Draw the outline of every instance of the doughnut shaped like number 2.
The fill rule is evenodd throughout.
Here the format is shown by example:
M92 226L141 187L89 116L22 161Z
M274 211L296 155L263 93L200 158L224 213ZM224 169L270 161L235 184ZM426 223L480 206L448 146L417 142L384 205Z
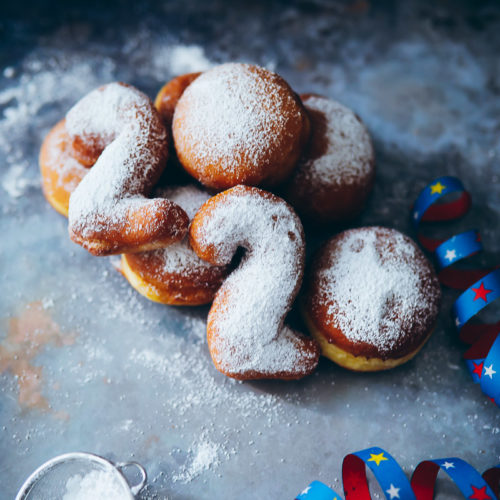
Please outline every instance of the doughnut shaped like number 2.
M192 221L190 232L191 246L200 257L215 265L226 265L231 262L239 247L243 247L246 251L237 269L233 271L217 292L208 316L207 335L209 350L216 368L227 376L241 380L266 378L297 379L312 373L318 362L319 350L315 340L303 336L284 324L284 320L291 307L300 287L304 266L304 237L301 222L291 207L279 197L254 187L236 186L213 197L203 205Z
M66 127L72 143L73 155L81 163L92 168L71 195L69 203L69 230L71 239L95 255L106 255L125 252L129 253L150 250L168 245L183 238L187 231L189 220L184 211L176 204L163 198L146 199L165 167L168 151L168 141L167 132L158 113L147 96L133 87L120 83L111 83L93 91L80 100L66 115Z

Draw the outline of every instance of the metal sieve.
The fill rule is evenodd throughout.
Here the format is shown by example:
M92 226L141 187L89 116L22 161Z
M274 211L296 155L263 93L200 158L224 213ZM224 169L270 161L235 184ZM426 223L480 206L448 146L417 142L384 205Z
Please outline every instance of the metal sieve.
M140 464L133 462L114 463L95 454L80 452L72 452L55 457L46 462L33 472L27 479L16 496L16 500L67 500L72 496L68 489L72 485L85 484L85 478L98 477L99 473L103 473L107 478L109 474L109 481L106 481L107 492L110 487L116 499L131 500L145 487L147 479L146 471ZM131 467L135 468L139 477L137 484L131 484L122 471ZM89 489L89 499L91 498Z

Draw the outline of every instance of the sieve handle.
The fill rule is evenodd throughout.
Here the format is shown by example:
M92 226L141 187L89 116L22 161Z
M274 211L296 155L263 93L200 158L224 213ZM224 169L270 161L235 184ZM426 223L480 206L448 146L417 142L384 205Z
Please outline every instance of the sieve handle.
M144 487L147 481L147 475L146 471L142 465L136 462L121 462L114 465L119 471L123 473L123 469L129 467L134 467L138 469L141 477L139 483L132 485L126 477L126 479L130 487L131 492L134 496L138 494Z

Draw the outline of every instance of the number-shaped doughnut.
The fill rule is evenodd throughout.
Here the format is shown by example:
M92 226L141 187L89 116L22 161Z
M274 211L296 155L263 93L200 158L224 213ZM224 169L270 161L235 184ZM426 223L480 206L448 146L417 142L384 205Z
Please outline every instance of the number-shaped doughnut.
M135 252L155 249L179 240L186 234L189 222L186 214L179 206L164 198L150 199L146 198L164 170L168 152L168 138L164 124L149 98L137 89L122 83L111 83L93 91L79 101L66 115L66 129L70 138L73 155L80 163L93 167L71 195L69 203L69 231L71 239L95 255L106 255L125 252Z
M198 257L190 246L187 235L183 240L164 248L142 253L123 254L121 264L121 272L133 287L140 293L151 300L166 304L191 306L205 304L212 302L216 292L228 274L229 270L227 266L213 266ZM195 185L188 185L154 190L158 196L164 196L178 204L184 209L190 218L194 217L199 208L211 197L208 192Z
M243 247L246 251L237 269L232 272L217 292L208 316L207 331L209 350L216 368L226 375L240 380L266 378L297 379L311 373L318 363L319 349L315 341L299 334L283 323L299 290L303 275L305 246L302 224L293 210L285 201L270 193L253 187L237 186L210 198L196 214L191 224L190 239L192 247L200 257L215 265L229 264L239 247Z

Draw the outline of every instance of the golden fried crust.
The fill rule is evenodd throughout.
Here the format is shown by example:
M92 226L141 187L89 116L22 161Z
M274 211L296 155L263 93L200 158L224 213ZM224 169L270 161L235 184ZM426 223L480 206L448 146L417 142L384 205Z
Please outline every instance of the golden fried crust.
M192 306L208 304L212 301L216 292L224 280L228 272L227 267L214 267L199 269L192 273L186 272L169 272L165 271L160 251L135 254L127 254L122 256L121 272L138 292L153 301L170 305L181 305Z
M180 162L188 173L207 187L220 191L240 184L269 187L284 181L291 173L299 159L310 132L309 118L299 98L281 76L259 67L240 64L232 64L217 67L202 74L188 87L179 100L175 111L172 128L176 152ZM230 121L236 120L237 104L228 104L228 95L224 91L230 86L232 103L242 102L252 108L252 117L262 117L260 123L245 123L245 116L240 116L239 131L232 130L225 117L230 116ZM256 82L256 95L249 96L244 93ZM209 93L214 103L200 109L200 103L207 102ZM237 133L239 138L229 148L227 138L233 138ZM201 127L198 113L209 117ZM211 93L212 86L216 91Z
M42 184L43 192L47 200L57 212L68 217L69 198L72 192L80 182L89 170L82 164L73 157L71 142L65 127L65 120L63 119L53 127L45 138L42 145L39 157L39 162L42 178Z
M201 73L190 73L175 77L164 85L157 94L154 104L164 122L166 127L169 132L169 152L168 163L166 169L166 173L168 176L168 184L186 184L193 180L184 169L178 160L173 143L172 131L172 123L175 110L178 101L185 90Z
M75 243L79 244L93 255L98 256L103 256L124 253L133 253L150 251L168 246L182 239L189 224L189 219L183 210L171 201L164 199L149 200L148 205L136 209L128 215L127 219L117 222L109 223L103 228L98 228L87 231L86 236L81 236L80 232L69 229L70 237ZM154 224L153 221L161 221L161 224Z
M159 112L169 130L172 124L174 114L177 103L187 87L202 73L196 72L178 76L166 83L160 90L155 99L154 105Z
M432 329L427 336L415 349L404 356L397 358L391 358L385 359L378 357L368 357L361 355L355 355L350 351L341 348L337 345L329 340L315 325L309 316L306 309L302 306L301 310L303 319L310 333L319 343L322 355L339 365L352 371L363 372L371 372L388 370L394 368L403 364L415 357L430 337L432 333Z

